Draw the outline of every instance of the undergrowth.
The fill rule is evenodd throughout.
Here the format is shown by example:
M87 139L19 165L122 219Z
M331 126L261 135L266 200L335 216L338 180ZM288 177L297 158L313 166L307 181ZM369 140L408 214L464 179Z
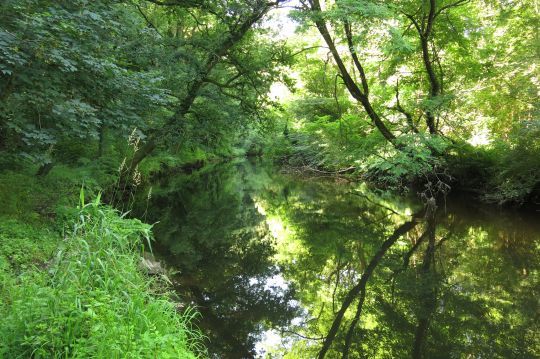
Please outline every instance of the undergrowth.
M168 295L164 284L146 275L140 268L140 253L143 248L143 242L151 239L151 226L134 219L126 219L113 209L100 204L98 199L85 205L83 194L78 209L64 210L59 217L64 229L63 238L46 229L34 230L15 220L2 220L0 235L0 317L0 357L7 358L195 358L202 350L199 331L189 325L196 312L190 310L181 311Z
M379 188L401 191L407 191L411 188L422 189L426 186L438 186L446 194L450 189L470 193L481 201L503 205L540 204L540 121L533 121L513 131L510 135L511 141L494 140L490 145L480 146L473 146L465 141L450 141L441 136L433 137L417 134L401 135L396 142L400 150L392 146L376 131L367 132L357 123L344 121L340 122L319 118L305 124L297 130L276 133L271 142L264 143L266 155L282 166L317 176L348 175L351 180L364 180Z

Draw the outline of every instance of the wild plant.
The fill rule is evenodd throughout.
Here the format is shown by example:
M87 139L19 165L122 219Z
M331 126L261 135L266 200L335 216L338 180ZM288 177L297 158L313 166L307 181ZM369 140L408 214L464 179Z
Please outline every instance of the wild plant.
M112 190L111 202L110 203L113 207L118 208L123 213L131 211L133 205L135 200L135 196L137 189L142 184L142 175L137 164L133 169L133 154L136 153L139 148L141 138L136 128L134 128L127 140L128 147L130 150L131 154L128 154L132 159L129 164L127 160L127 156L123 158L117 172L117 179Z
M126 219L115 209L100 204L100 196L86 204L84 190L81 190L79 208L64 219L67 234L63 247L57 254L48 272L39 272L20 278L20 283L7 282L0 287L0 296L7 299L0 304L0 314L3 319L0 323L0 357L67 358L194 358L204 355L201 343L201 334L191 323L197 312L190 308L181 312L178 305L171 300L165 283L158 278L151 278L143 272L140 266L140 254L150 243L152 237L151 226L136 219Z

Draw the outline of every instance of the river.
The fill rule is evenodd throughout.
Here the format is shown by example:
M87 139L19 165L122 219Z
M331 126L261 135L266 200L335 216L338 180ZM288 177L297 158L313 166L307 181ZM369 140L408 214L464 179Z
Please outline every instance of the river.
M540 348L538 276L540 237L540 213L511 211L478 204L471 198L449 198L439 202L434 220L424 220L420 214L423 205L410 196L400 196L370 189L365 185L332 178L303 178L282 173L273 166L243 161L206 167L193 173L170 176L153 184L150 198L142 192L135 212L155 227L154 253L169 269L169 277L180 302L196 307L200 314L195 323L207 337L205 343L212 358L315 358L324 346L327 358L341 357L346 351L350 358L533 358ZM332 327L336 328L335 336L325 340ZM404 234L393 239L396 230Z

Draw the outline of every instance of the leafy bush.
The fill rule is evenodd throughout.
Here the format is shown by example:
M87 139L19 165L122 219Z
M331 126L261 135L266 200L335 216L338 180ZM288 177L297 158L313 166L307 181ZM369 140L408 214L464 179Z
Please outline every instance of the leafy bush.
M459 142L451 146L446 157L451 174L454 179L454 186L458 189L467 191L478 192L484 191L486 187L495 163L494 152L488 148L482 147L475 147L465 142Z
M330 171L342 169L353 165L356 160L367 157L380 149L386 143L381 135L373 131L367 123L360 120L356 114L346 114L339 120L335 120L328 116L321 116L302 122L294 129L286 129L285 133L275 133L268 145L269 149L265 151L280 162L295 167L307 167L323 169Z
M500 204L509 203L521 203L527 200L531 196L535 195L540 197L540 176L540 120L531 120L520 124L510 133L510 143L498 141L493 148L495 163L490 177L488 194L484 197L489 201L496 202Z
M377 155L371 158L367 166L367 178L379 184L392 189L402 190L412 183L417 182L431 184L435 182L442 185L446 185L450 177L445 173L446 163L443 155L446 151L448 144L443 138L428 136L421 134L402 135L396 145L401 146L399 150L391 149L386 156Z
M359 120L354 114L346 114L338 122L326 116L318 117L302 124L300 130L290 131L286 136L280 135L273 139L270 155L279 158L279 162L295 167L305 167L329 172L355 168L355 172L371 182L388 189L404 190L413 183L429 183L444 186L448 184L450 177L446 172L447 166L445 155L450 143L442 137L419 134L405 134L399 137L396 143L400 150L394 147L367 123Z

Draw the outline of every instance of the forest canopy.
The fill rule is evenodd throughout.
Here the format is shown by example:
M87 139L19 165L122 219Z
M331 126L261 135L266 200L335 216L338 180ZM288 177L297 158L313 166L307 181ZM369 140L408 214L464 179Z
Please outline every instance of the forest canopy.
M533 1L336 1L181 1L83 1L9 0L2 2L0 20L0 147L5 161L21 161L38 166L40 175L46 175L53 165L65 163L73 165L82 158L94 159L130 157L128 172L134 173L146 157L167 154L191 159L263 150L277 161L291 166L336 171L351 167L366 179L396 189L420 181L435 181L481 194L483 199L496 202L527 202L538 193L539 174L538 65L538 13ZM134 152L128 155L125 140L131 134L140 139ZM288 88L289 95L272 96L277 83ZM279 19L297 31L281 35Z

